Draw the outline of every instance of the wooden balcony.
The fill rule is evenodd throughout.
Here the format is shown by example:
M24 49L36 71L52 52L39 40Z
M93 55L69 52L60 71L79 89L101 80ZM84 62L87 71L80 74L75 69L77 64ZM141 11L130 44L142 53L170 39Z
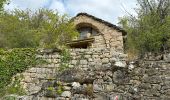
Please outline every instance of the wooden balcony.
M76 40L71 41L66 43L66 45L67 45L72 48L86 48L90 47L92 42L94 42L94 38L93 37L89 37L91 38L88 38Z

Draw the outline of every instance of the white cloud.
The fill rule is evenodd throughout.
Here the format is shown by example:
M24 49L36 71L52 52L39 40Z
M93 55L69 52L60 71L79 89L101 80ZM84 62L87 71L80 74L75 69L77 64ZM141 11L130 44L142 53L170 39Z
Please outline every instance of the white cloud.
M59 12L63 14L66 13L65 7L62 1L58 0L52 0L51 3L48 8L50 9L57 10Z
M7 6L6 4L5 9L7 9L11 10L15 8L23 9L24 10L28 8L29 9L34 10L40 8L45 7L49 9L58 10L61 14L66 13L71 14L69 15L74 16L78 13L81 12L85 12L93 15L97 17L101 18L114 24L116 24L118 21L118 17L120 17L126 14L126 11L130 13L135 14L134 10L131 8L134 8L136 5L136 0L11 0L11 1L10 5Z
M73 0L75 1L71 0L68 0L67 3L66 2L68 12L72 12L70 13L74 15L77 13L82 12L86 12L93 15L108 21L115 24L119 21L117 19L125 14L125 10L123 9L122 5L127 5L124 8L129 12L134 14L134 10L130 9L134 7L135 7L136 2L134 1L136 0L130 0L132 1L126 0L99 0L101 1L97 0Z
M16 8L24 10L28 8L29 9L33 10L44 7L44 5L48 3L48 1L46 0L11 0L9 5L5 5L5 9L10 10L12 10Z

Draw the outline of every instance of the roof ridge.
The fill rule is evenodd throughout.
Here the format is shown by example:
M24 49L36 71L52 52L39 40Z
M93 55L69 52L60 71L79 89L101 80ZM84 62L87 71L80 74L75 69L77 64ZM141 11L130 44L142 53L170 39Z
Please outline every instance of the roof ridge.
M120 27L113 24L107 21L101 19L89 14L84 12L81 12L79 13L73 18L83 15L93 18L93 19L103 23L108 26L111 27L112 27L118 31L123 33L123 35L126 35L128 33Z

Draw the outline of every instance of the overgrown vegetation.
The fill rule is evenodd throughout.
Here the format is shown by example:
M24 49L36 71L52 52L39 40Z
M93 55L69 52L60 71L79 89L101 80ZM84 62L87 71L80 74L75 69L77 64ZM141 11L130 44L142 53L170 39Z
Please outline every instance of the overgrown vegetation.
M12 82L13 83L9 83L11 84L7 86L2 90L4 91L1 91L0 96L2 96L8 94L13 94L22 95L26 94L25 90L23 88L20 83L22 78L21 76L15 76ZM6 99L5 98L5 100L6 100Z
M128 53L133 54L139 54L141 55L148 52L164 52L169 49L170 45L170 21L170 1L168 0L137 0L138 2L138 8L135 9L137 14L137 16L130 15L125 17L121 18L119 23L128 33L128 37L126 43L126 49Z
M32 66L34 66L38 64L41 64L42 62L42 60L37 58L36 55L36 49L20 49L22 48L18 49L17 48L15 49L8 50L0 49L0 81L1 79L0 84L0 95L2 95L6 92L10 93L14 93L17 92L15 93L23 92L19 90L20 85L15 85L18 84L19 80L20 79L16 79L9 87L7 86L11 83L12 77L18 73L20 73L27 69L28 68Z
M64 88L61 82L60 81L56 81L58 82L55 82L55 86L54 83L52 86L48 86L46 90L45 89L46 93L45 95L48 97L56 97L56 95L60 95L64 92Z
M13 76L24 71L28 68L36 65L42 63L41 60L36 58L36 48L60 48L64 47L65 43L78 35L78 33L75 28L75 27L68 16L66 15L61 15L57 12L50 10L44 9L40 9L34 12L33 12L29 10L24 10L26 11L16 9L16 10L11 11L7 11L3 10L4 4L8 3L8 0L0 0L0 48L4 48L0 50L0 96L6 94L15 93L20 94L21 90L20 85L13 84L11 83L12 79ZM62 59L61 70L65 70L64 69L69 66L67 64L69 57L68 53L64 50L62 54ZM58 90L59 94L61 89Z
M0 0L0 14L2 10L3 12L3 7L5 3L7 3L8 0Z
M71 57L70 53L67 49L63 49L63 51L61 53L61 60L60 64L59 71L61 71L61 72L69 68L69 63L71 59Z
M10 12L6 11L4 11L0 18L0 48L33 48L37 47L46 48L53 48L58 47L64 45L65 42L70 40L76 36L78 35L78 34L73 24L70 20L70 18L66 15L60 15L60 14L53 11L52 10L40 9L39 11L33 12L29 10L24 11L20 10L15 10Z

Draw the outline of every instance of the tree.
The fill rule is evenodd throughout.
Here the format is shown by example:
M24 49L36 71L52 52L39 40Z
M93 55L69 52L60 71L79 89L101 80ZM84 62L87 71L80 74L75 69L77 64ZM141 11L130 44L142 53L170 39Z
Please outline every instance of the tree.
M72 22L70 22L70 20L68 16L64 15L59 15L59 13L55 13L55 12L51 10L41 9L35 12L31 12L30 10L24 11L20 10L16 10L11 12L4 12L0 18L0 47L5 48L18 48L37 47L47 47L49 48L63 45L66 41L68 41L78 34Z
M137 0L138 2L138 7L136 10L138 16L132 16L132 15L121 18L119 24L128 32L127 47L128 50L131 51L131 48L136 49L134 50L141 54L148 52L159 52L164 51L169 48L168 43L168 42L170 38L170 28L169 30L170 24L170 1L168 0ZM126 23L123 22L126 21Z
M7 2L7 1L8 0L0 0L0 13L3 9L4 4Z

